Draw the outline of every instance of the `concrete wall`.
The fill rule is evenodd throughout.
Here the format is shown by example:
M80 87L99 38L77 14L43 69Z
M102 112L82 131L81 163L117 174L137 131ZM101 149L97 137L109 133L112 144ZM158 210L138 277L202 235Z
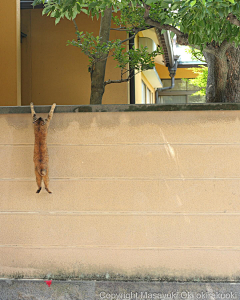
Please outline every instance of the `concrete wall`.
M235 278L239 276L240 242L240 111L183 111L169 112L116 112L94 113L55 113L49 129L48 142L50 158L50 189L54 192L51 196L44 190L37 194L32 157L34 141L31 114L0 114L1 135L0 146L0 228L0 276L46 277L57 276L65 278L69 276L82 278L106 275L106 279L112 276L133 276L130 278L142 278L148 275L152 278L177 278L218 277Z

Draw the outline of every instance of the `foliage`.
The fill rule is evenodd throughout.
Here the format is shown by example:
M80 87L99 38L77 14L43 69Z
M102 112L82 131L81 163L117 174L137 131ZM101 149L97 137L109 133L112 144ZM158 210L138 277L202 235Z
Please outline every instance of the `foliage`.
M85 33L77 31L77 40L68 41L68 45L72 45L81 49L89 58L89 70L91 70L96 62L101 60L105 55L111 55L118 63L117 67L119 67L123 70L134 69L140 72L147 69L154 67L154 58L162 53L159 47L154 51L150 53L146 47L142 47L138 49L133 48L127 51L121 40L109 41L106 43L102 43L100 36L94 37L93 33Z
M102 42L101 37L97 36L96 37L91 33L86 32L86 33L77 31L77 40L68 41L67 45L72 45L81 49L89 58L89 72L93 70L95 63L103 59L107 59L111 55L118 63L117 67L122 68L122 74L126 74L129 69L134 69L138 72L154 67L154 58L158 55L162 53L159 47L150 54L145 46L139 49L134 48L126 51L125 46L122 45L124 41L118 40ZM34 0L33 5L41 3L45 3L45 6L43 10L43 14L46 14L56 19L56 25L60 20L60 19L65 17L70 20L74 20L77 15L82 12L88 14L94 15L98 17L100 12L103 14L104 9L109 5L111 5L117 10L122 7L121 2L108 0L95 2L94 0L48 0L46 3L45 0ZM124 25L128 24L129 28L125 30L128 32L133 32L136 34L139 30L139 26L142 27L146 26L141 15L139 19L139 10L144 11L143 7L135 9L138 11L129 10L129 7L123 9L124 13L123 18L113 17L115 24L121 27ZM136 32L134 28L138 28Z
M190 70L194 73L199 75L197 77L193 79L189 79L188 82L193 85L198 87L201 88L200 90L193 94L194 95L199 95L203 96L206 95L207 80L208 74L208 68L204 66L202 66L198 68L192 68L188 69Z
M112 7L116 11L124 9L128 11L131 20L130 24L136 24L133 26L142 26L144 19L143 14L147 4L150 8L150 12L149 16L152 20L157 21L159 26L164 25L169 25L174 27L184 34L188 34L188 41L190 45L198 46L202 49L206 45L215 40L216 46L221 44L225 40L239 44L240 42L240 35L239 28L229 22L228 17L230 13L234 14L237 18L240 18L240 5L239 1L233 0L188 0L184 1L180 0L148 0L144 1L138 0L75 0L46 0L34 0L33 5L45 3L45 7L43 13L55 18L57 24L61 18L75 19L76 15L82 12L90 15L99 17L99 14L103 12L108 7Z
M199 49L190 48L188 47L185 51L190 54L191 54L191 59L194 61L199 61L206 62L205 58L202 52L203 51L197 50Z
M130 69L134 69L139 72L152 68L155 66L154 59L156 56L161 54L162 53L160 48L159 47L154 51L150 53L146 47L141 46L141 47L137 49L133 48L125 52L122 51L126 50L123 47L115 52L114 59L118 61L118 65L117 66L125 70L128 65Z
M240 89L237 80L233 81L229 80L232 76L229 72L232 68L236 67L236 61L234 57L231 57L227 54L230 48L237 48L235 56L240 51L237 47L240 43L240 1L233 0L147 0L147 4L143 2L144 10L144 18L146 23L156 27L161 30L169 30L177 36L177 44L184 45L199 49L204 52L209 59L211 69L209 73L214 75L208 80L213 83L207 91L207 100L210 102L224 102L233 101L236 97L230 94L239 93ZM155 8L161 9L162 19L161 21L154 16L155 12ZM213 72L214 68L218 72ZM232 92L227 94L227 90ZM236 72L239 73L239 68Z
M81 49L85 55L86 54L89 58L89 60L90 66L101 59L103 56L109 53L109 51L113 50L114 48L119 46L121 41L120 40L112 41L101 43L101 38L98 36L95 37L92 33L85 32L87 33L76 31L77 36L77 40L68 41L67 45L72 45Z
M217 47L225 40L239 44L240 42L240 35L239 28L229 22L227 18L230 13L233 13L239 17L240 17L240 6L239 1L229 0L188 0L184 1L178 0L147 0L146 3L150 8L150 12L149 17L153 20L158 22L160 26L163 25L170 25L178 29L182 33L187 35L189 45L197 46L202 49L213 41L215 41Z
M133 10L134 9L129 9L129 7L123 7L121 10L121 15L120 17L118 16L113 17L113 20L116 26L120 28L126 28L127 30L127 32L135 33L137 29L138 31L147 28L149 28L149 25L146 24L143 17L144 13L144 9L141 5L141 7L137 7Z
M61 18L66 18L72 20L76 18L76 16L82 12L89 15L99 17L100 13L101 13L108 7L112 6L115 12L116 12L123 7L120 1L114 0L103 0L101 1L95 0L42 0L33 0L33 6L44 3L43 14L47 14L49 16L55 18L55 23L57 24Z

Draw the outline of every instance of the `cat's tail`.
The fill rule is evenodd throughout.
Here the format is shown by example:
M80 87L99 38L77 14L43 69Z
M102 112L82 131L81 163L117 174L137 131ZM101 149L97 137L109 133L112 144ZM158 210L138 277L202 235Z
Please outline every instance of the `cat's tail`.
M47 170L45 169L39 169L38 172L41 176L45 176L47 174Z
M41 174L40 172L41 176L45 176L47 173L47 171L45 169L41 169Z

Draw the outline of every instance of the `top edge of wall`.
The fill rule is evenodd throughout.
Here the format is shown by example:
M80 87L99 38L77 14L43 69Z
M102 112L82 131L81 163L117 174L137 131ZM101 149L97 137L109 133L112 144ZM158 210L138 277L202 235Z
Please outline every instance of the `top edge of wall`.
M194 111L217 110L240 110L240 103L207 103L205 104L168 104L170 105L162 104L125 104L115 105L117 104L107 105L57 105L55 109L55 113L65 113L88 112L126 112L149 111ZM0 114L19 114L30 113L30 106L0 106ZM48 113L50 109L51 105L38 105L34 106L36 113Z

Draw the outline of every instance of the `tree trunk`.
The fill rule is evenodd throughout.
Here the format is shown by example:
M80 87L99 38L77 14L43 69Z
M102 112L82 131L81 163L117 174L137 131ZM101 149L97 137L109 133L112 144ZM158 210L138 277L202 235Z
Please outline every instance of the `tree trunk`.
M228 75L226 89L226 94L227 102L240 102L240 46L236 47L238 48L232 47L228 48L226 55L228 60Z
M206 102L208 103L215 102L215 71L214 73L215 65L215 57L214 55L207 52L203 52L203 54L207 63L208 69L208 74L206 92Z
M226 96L226 88L227 82L228 68L227 59L226 55L219 55L215 56L215 64L214 68L215 76L215 98L213 102L228 102Z
M104 93L105 87L104 83L107 58L108 54L104 54L101 58L101 60L95 62L92 68L91 73L91 91L90 104L102 104L102 98ZM112 12L112 7L105 9L104 14L101 18L101 22L100 27L99 36L101 40L101 43L107 43L109 40Z
M240 103L240 46L236 47L232 46L227 49L225 56L222 56L217 54L215 55L207 53L204 53L205 58L208 65L208 76L206 94L206 102L210 103L217 102Z

